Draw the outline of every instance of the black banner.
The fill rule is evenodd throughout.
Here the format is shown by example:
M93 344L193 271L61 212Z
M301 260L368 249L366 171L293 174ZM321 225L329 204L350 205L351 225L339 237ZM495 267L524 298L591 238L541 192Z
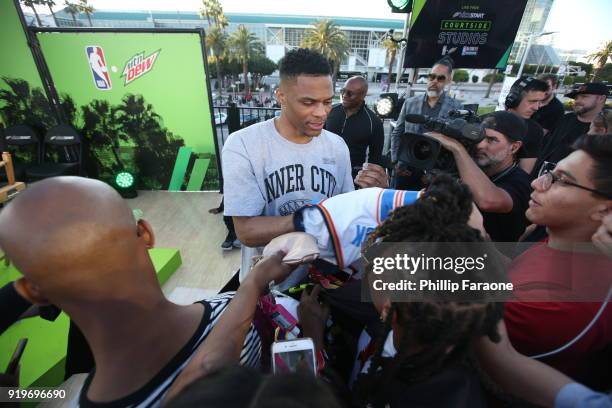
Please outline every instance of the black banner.
M528 0L416 0L413 10L412 23L408 38L404 68L420 68L429 67L446 55L452 57L456 67L467 68L503 68L507 60Z

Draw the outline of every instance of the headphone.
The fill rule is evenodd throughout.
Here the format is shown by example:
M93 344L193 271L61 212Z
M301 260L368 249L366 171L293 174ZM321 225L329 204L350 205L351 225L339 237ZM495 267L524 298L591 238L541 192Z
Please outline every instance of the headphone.
M509 109L518 107L522 99L522 93L524 90L535 78L529 76L527 77L522 77L516 82L512 85L507 96L505 100L505 106Z

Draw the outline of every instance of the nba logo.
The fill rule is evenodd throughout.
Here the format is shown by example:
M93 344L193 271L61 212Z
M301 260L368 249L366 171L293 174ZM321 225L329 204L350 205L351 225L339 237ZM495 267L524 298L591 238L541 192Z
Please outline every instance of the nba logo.
M110 90L112 87L110 78L105 59L104 53L102 48L98 46L86 46L86 53L93 77L95 86L100 90Z

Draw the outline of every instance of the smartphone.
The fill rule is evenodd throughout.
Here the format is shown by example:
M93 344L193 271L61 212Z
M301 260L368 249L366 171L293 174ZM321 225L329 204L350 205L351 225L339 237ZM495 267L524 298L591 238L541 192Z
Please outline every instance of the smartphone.
M294 372L299 369L304 369L312 372L316 375L316 364L314 344L311 338L301 338L299 339L274 342L272 345L272 351L273 373L280 373Z

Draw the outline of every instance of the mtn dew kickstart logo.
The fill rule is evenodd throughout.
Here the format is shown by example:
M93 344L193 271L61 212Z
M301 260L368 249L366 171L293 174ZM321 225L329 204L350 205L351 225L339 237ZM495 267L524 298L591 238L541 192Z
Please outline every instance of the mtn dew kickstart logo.
M121 76L125 78L124 86L127 86L128 84L141 77L152 70L156 60L161 50L160 49L146 56L144 51L137 54L127 61L124 68Z

